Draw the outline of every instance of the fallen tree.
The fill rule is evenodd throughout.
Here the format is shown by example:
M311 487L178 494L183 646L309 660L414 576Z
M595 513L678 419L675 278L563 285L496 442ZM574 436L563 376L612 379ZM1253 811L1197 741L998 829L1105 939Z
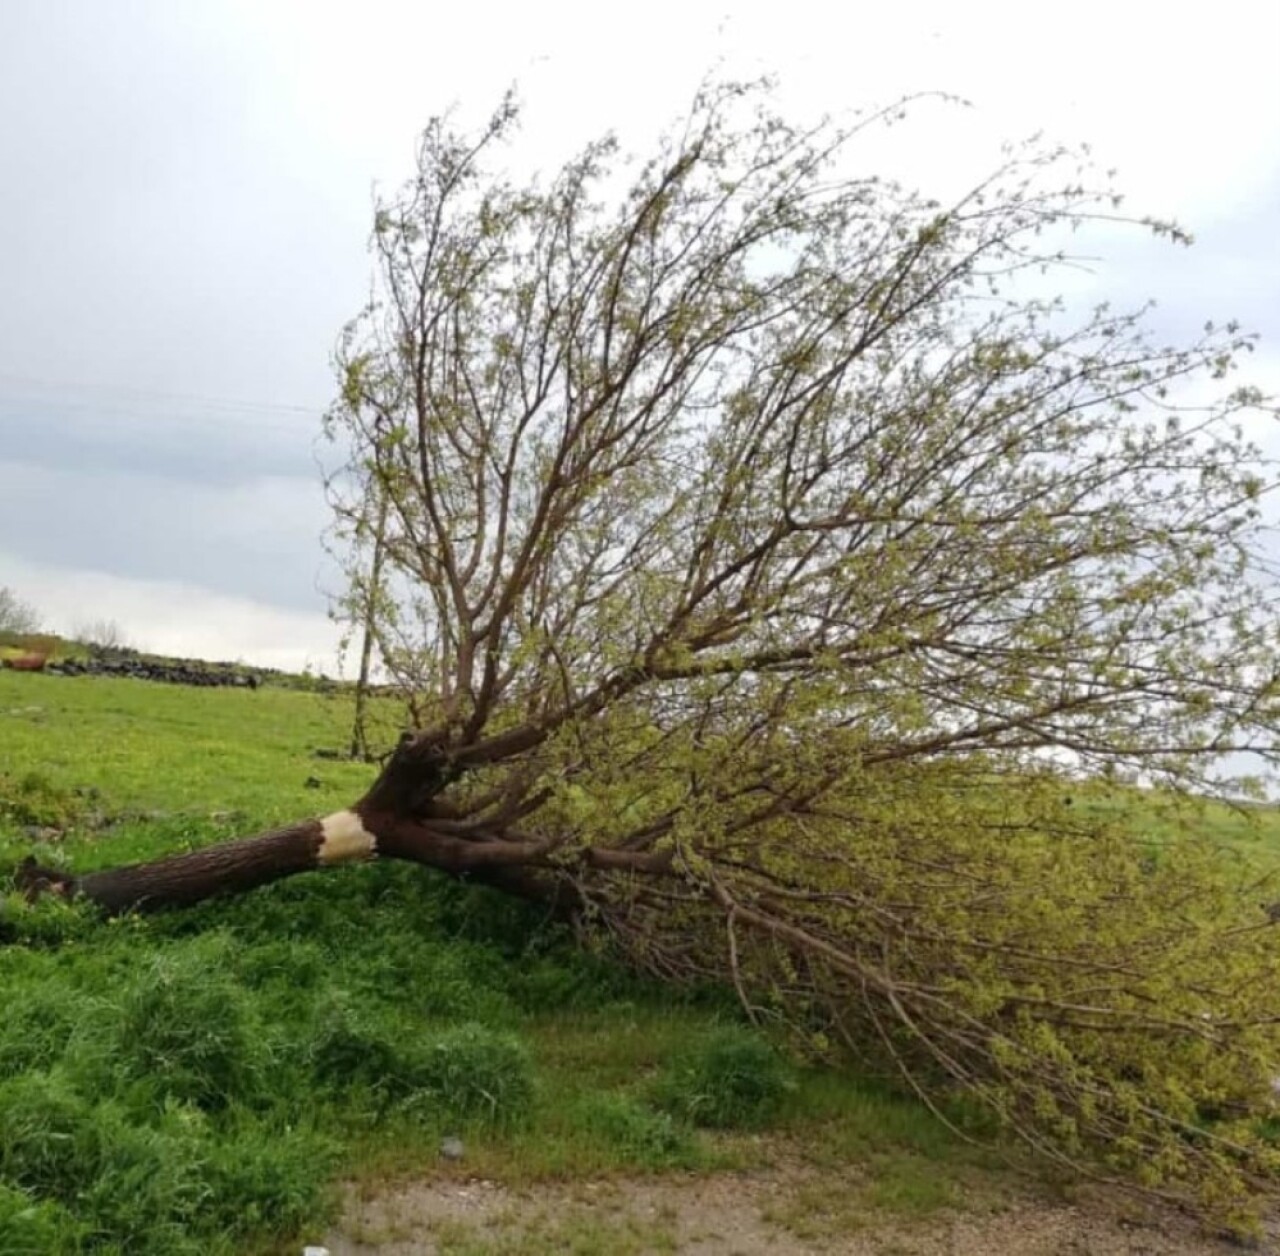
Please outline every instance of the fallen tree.
M1239 1222L1277 1168L1264 1126L1279 1049L1273 1010L1274 939L1256 905L1256 870L1193 838L1199 795L1231 785L1221 766L1275 760L1277 674L1274 617L1258 536L1266 468L1233 424L1263 406L1248 388L1196 409L1175 404L1190 384L1224 378L1248 340L1229 327L1182 349L1151 346L1135 313L1072 313L1042 291L1069 230L1118 213L1108 190L1086 186L1067 154L1028 149L963 198L944 206L847 170L860 127L798 129L771 114L754 88L712 89L617 197L615 143L596 142L546 186L514 187L485 166L516 120L508 104L477 139L435 121L424 134L415 179L375 216L378 293L340 342L341 397L326 421L346 464L329 486L351 564L350 612L409 704L413 726L350 810L153 863L81 875L25 864L24 889L86 897L113 911L179 906L352 859L403 858L547 902L672 979L711 974L733 982L752 1016L786 1019L817 1052L851 1051L895 1070L929 1102L959 1085L1039 1151ZM1166 840L1152 835L1158 807L1189 832Z

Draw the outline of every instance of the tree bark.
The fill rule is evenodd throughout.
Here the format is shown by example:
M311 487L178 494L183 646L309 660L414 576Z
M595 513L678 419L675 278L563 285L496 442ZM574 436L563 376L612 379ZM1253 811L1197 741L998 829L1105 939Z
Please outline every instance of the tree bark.
M370 758L366 724L372 657L375 640L375 623L376 601L381 579L388 506L388 500L384 490L379 502L368 588L363 609L361 661L355 692L355 709L349 757L366 759Z
M663 877L672 871L672 852L584 848L568 859L553 840L480 828L459 832L456 811L438 796L459 774L433 734L405 734L366 794L347 809L293 823L274 830L155 860L76 876L25 859L16 873L16 885L31 900L45 894L89 900L111 914L188 906L218 896L241 893L283 878L333 865L383 858L406 860L543 904L555 915L572 916L586 902L585 876L616 873Z
M16 875L17 886L31 899L47 893L90 900L111 914L189 906L212 897L243 892L289 876L334 865L385 857L409 860L459 876L469 875L525 897L554 897L554 878L539 879L520 865L536 862L542 849L536 844L478 836L472 841L433 829L433 799L453 777L436 742L427 736L406 734L367 793L349 808L259 834L152 861L76 876L39 865L32 857L23 862Z
M86 897L111 913L168 906L187 906L217 894L242 892L296 873L321 866L320 852L324 844L324 822L312 819L254 836L155 861L73 877L38 865L31 857L19 867L16 883L30 898L46 892L68 897Z

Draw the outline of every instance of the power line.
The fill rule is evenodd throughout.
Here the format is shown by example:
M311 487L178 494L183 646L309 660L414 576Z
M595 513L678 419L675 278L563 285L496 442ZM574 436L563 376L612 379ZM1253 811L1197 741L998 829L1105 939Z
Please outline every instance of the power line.
M71 381L61 382L0 370L0 381L24 387L53 392L56 396L64 398L69 394L88 394L91 398L95 396L116 397L145 404L175 402L197 405L203 409L237 412L304 415L314 418L323 412L324 407L228 398L127 386Z
M39 419L65 418L82 421L115 417L133 420L151 427L182 428L194 426L225 428L232 427L245 431L269 430L298 435L309 431L318 432L321 409L257 407L227 409L207 408L194 398L179 404L166 404L159 400L140 396L132 401L110 397L105 399L59 394L44 396L7 390L0 386L0 407L12 414ZM310 421L306 425L298 421L304 416ZM287 413L295 416L293 421L286 420Z
M308 434L305 425L280 423L268 417L255 418L249 415L215 414L201 414L155 411L150 413L118 406L87 402L78 403L26 398L14 399L0 394L0 413L3 417L29 419L39 423L53 423L62 418L79 427L99 427L123 419L153 432L158 428L172 432L196 428L230 430L245 434L268 431L296 436Z

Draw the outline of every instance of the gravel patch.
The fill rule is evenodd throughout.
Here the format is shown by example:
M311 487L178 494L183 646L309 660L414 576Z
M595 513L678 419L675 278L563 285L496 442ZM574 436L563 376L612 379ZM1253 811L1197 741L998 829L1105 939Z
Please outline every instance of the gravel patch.
M850 1209L842 1177L799 1170L773 1170L755 1173L550 1184L518 1189L483 1180L446 1179L408 1184L366 1197L350 1191L342 1222L322 1240L334 1256L537 1256L569 1251L579 1256L662 1256L674 1252L695 1256L1186 1256L1238 1256L1242 1251L1277 1252L1273 1235L1252 1248L1208 1235L1183 1217L1145 1214L1126 1199L1106 1198L1070 1204L1019 1199L907 1220Z

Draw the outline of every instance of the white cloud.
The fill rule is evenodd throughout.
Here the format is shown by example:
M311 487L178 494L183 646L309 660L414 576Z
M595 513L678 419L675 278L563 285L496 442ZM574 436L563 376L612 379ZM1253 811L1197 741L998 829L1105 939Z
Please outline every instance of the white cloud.
M319 536L331 520L318 479L260 476L229 484L195 482L98 465L65 449L62 467L6 461L0 453L0 542L30 561L57 567L113 571L123 577L181 581L222 593L302 609L324 609L324 592L338 592L339 578L321 550ZM246 445L245 458L252 458L252 445Z
M1151 3L1081 0L1064 10L1002 0L918 0L906 6L831 5L828 0L724 4L723 0L659 0L614 16L576 0L445 8L393 0L368 0L357 22L342 0L237 0L224 11L249 59L268 64L287 55L291 73L276 79L275 101L287 115L308 120L308 142L338 162L365 172L356 190L363 196L367 179L407 175L414 133L430 115L458 100L477 118L517 78L530 107L519 156L533 160L555 155L610 126L638 136L667 122L710 70L733 76L777 72L789 104L810 112L840 111L916 92L942 91L970 98L978 108L968 119L953 118L916 136L898 132L884 150L926 177L975 174L975 164L1000 141L1044 130L1057 140L1094 143L1103 163L1120 165L1124 183L1147 208L1204 217L1233 197L1249 197L1280 158L1280 96L1272 60L1280 41L1280 8L1250 0L1221 0L1198 21L1179 20Z
M1093 143L1101 166L1115 165L1134 211L1180 217L1203 239L1195 250L1117 246L1118 265L1081 279L1072 295L1088 301L1118 290L1121 305L1158 295L1157 332L1179 340L1206 318L1240 317L1270 337L1250 376L1275 381L1277 239L1273 224L1280 212L1280 5L1221 0L1189 21L1154 3L1087 0L1056 8L999 0L920 0L898 5L833 4L828 0L654 0L636 9L563 0L447 7L406 0L142 0L120 7L94 0L7 0L0 52L0 115L23 121L0 131L0 404L12 421L0 453L0 541L20 557L48 605L69 605L85 573L116 572L121 621L139 637L181 621L197 632L226 610L209 651L274 650L302 624L322 624L320 531L328 520L312 478L309 416L280 406L319 411L334 390L327 361L341 324L367 299L370 184L395 185L411 172L415 137L429 117L458 102L462 120L479 123L513 81L527 104L524 129L509 152L516 169L550 167L608 127L640 150L681 110L705 76L780 75L783 108L811 116L938 90L972 99L968 112L922 103L906 126L871 133L853 154L861 170L896 175L937 195L960 190L990 171L1000 142L1044 130L1052 140ZM17 375L53 382L36 403ZM246 401L232 410L189 396ZM183 401L110 389L188 394Z
M333 675L337 672L338 629L324 614L290 611L246 599L217 594L191 583L127 578L100 571L42 567L0 550L0 585L10 587L39 610L46 628L69 635L85 623L102 620L116 621L130 644L144 650L179 657L234 661L298 672L307 667Z

